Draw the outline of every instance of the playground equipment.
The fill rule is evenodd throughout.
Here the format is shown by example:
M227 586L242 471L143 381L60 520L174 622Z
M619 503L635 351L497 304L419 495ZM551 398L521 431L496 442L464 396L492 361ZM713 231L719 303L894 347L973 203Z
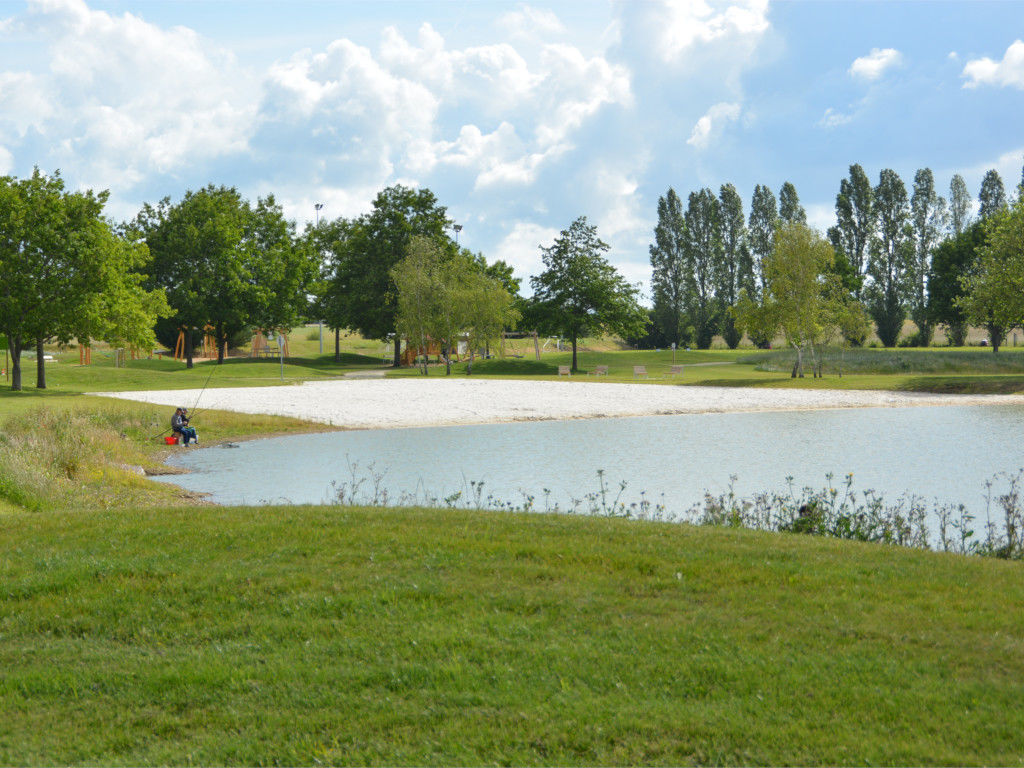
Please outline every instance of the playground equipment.
M284 357L290 357L289 351L287 329L256 329L254 333L250 351L250 357L274 357L280 354ZM268 335L274 338L282 339L283 347L278 349L274 349L269 346Z
M515 339L521 339L532 338L534 347L535 357L539 361L541 358L539 341L537 330L530 332L502 332L499 349L499 356L504 359L506 356L505 348L507 339L511 351L509 355L515 357L523 357L523 355L517 353L517 349L515 343Z

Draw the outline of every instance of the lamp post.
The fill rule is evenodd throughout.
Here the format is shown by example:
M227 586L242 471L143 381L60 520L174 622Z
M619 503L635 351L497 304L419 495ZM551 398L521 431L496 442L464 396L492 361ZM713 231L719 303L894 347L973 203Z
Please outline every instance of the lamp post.
M455 233L455 240L457 246L458 244L459 234L463 228L461 224L454 224L453 229Z

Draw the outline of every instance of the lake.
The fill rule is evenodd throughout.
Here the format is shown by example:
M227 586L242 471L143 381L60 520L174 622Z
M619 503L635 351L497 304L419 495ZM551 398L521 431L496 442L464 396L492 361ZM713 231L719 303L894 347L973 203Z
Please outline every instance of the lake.
M179 450L168 463L189 469L191 474L156 478L203 493L219 504L324 503L334 501L340 488L348 495L356 482L364 502L386 490L389 503L436 502L456 493L472 495L471 484L483 483L482 498L521 504L526 496L534 497L536 509L573 507L573 501L598 490L600 469L613 497L627 483L620 499L628 504L644 498L679 513L700 502L705 491L724 493L734 475L737 493L783 490L790 475L795 486L823 487L830 472L835 486L852 472L855 490L876 489L892 501L907 492L944 503L963 503L979 515L984 509L985 482L998 472L1015 472L1024 466L1024 406L941 407L871 408L760 413L701 414L319 433L241 442L237 448L216 447Z

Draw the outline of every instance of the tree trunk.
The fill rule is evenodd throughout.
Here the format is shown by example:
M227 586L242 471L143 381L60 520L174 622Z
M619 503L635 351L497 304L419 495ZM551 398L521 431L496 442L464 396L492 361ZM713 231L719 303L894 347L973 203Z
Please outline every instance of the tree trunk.
M335 350L334 357L336 363L340 363L340 328L335 328Z
M804 377L802 359L802 348L798 345L793 344L797 355L792 372L791 378Z
M571 370L576 373L578 369L577 362L577 336L575 332L571 335L572 355L572 359Z
M988 323L987 328L989 335L993 353L997 353L1005 337L1005 329L998 325Z
M424 353L422 356L422 372L426 377L428 374L428 369L429 361L427 352L428 350L425 335L421 332L421 344L420 349L422 349Z
M192 332L192 327L187 327L185 331L185 340L187 369L192 369L194 366L193 355Z
M20 335L8 336L8 345L11 356L12 391L20 391L22 387L20 358L22 348Z
M397 332L396 332L394 340L393 367L397 368L400 367L401 361L401 339Z
M218 365L223 364L224 358L224 349L227 341L224 325L222 321L217 323L216 332L217 354L217 359Z
M46 383L45 364L42 338L36 339L37 369L37 380L36 389L46 389Z

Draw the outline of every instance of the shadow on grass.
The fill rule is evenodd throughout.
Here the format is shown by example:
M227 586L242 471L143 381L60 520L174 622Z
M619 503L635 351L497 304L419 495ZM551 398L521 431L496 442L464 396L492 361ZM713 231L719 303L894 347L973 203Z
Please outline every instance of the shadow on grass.
M778 378L739 378L717 379L705 379L690 381L686 381L684 385L697 386L720 387L730 387L734 388L745 387L777 387L781 381L789 381L788 375L786 379Z
M932 376L911 378L899 384L898 389L905 391L927 392L942 394L1017 394L1024 393L1024 376Z
M516 359L510 360L493 359L474 362L472 369L473 375L549 375L557 373L557 365L541 361ZM460 363L452 369L465 374L465 364Z

